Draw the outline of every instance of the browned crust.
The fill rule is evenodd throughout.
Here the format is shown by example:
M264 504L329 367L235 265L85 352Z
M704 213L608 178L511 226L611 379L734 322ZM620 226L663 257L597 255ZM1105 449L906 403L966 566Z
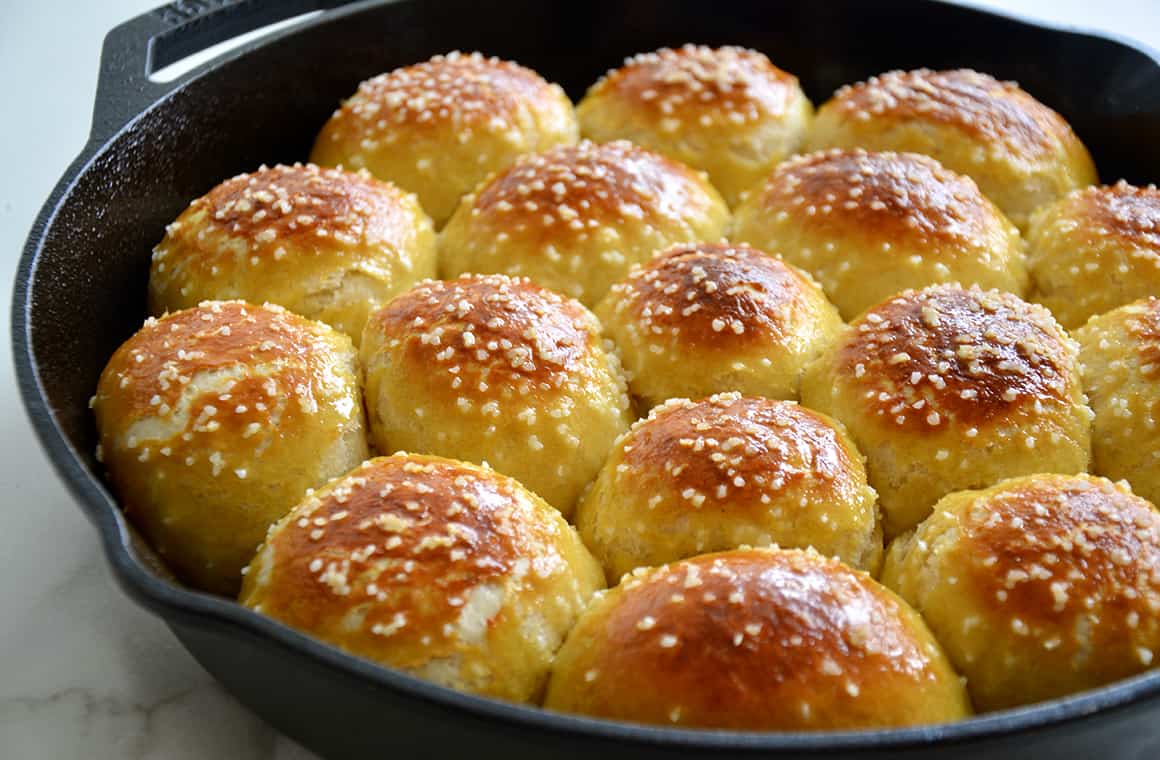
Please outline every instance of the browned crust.
M474 466L437 457L399 454L371 460L305 501L271 532L266 544L273 549L275 581L261 588L261 610L303 631L335 635L357 652L359 638L377 647L389 636L396 656L415 660L393 662L397 667L417 666L453 646L444 627L457 619L470 589L513 575L520 564L523 573L548 575L566 567L555 547L560 529L534 512L530 497L511 479ZM361 621L353 630L342 626L346 613L362 609Z
M937 246L949 252L965 245L975 248L987 245L987 234L1003 217L970 178L948 170L931 157L910 153L870 152L860 149L832 149L805 155L780 164L763 187L760 202L767 212L785 211L807 228L843 235L858 234L872 241L908 242L909 246Z
M966 570L982 608L1017 619L1016 630L1038 635L1038 627L1047 626L1067 637L1066 646L1077 645L1068 621L1088 616L1104 621L1103 631L1133 627L1130 620L1151 619L1160 605L1160 515L1151 504L1104 479L1042 475L1019 479L990 494L984 503L976 502L962 512L959 519L965 556L974 558Z
M891 71L857 84L842 86L822 109L838 111L842 118L860 120L872 118L877 122L920 120L945 125L972 137L1004 146L1014 155L1041 156L1052 154L1059 145L1077 145L1078 139L1065 120L1012 82L999 81L988 75L967 69L940 71L921 69L913 71Z
M641 570L621 587L611 605L598 603L599 629L591 631L591 684L572 683L585 710L596 715L695 726L768 730L898 724L902 710L889 706L895 698L914 698L906 692L924 690L935 700L943 699L924 632L914 627L917 617L905 616L903 605L867 577L834 560L795 550L739 550L697 557L653 570ZM548 705L553 705L555 682L549 692ZM946 684L945 694L956 688Z
M222 183L197 200L167 229L167 237L158 248L165 249L167 243L180 241L188 247L184 254L196 251L207 258L206 265L234 259L236 252L220 245L199 245L205 234L216 234L246 243L254 256L282 258L287 249L336 248L394 242L405 238L415 222L414 212L402 191L363 172L357 173L305 164L266 166L252 173L238 175ZM191 229L194 218L204 214L204 219Z
M502 393L560 387L568 382L598 340L595 319L580 303L532 283L527 279L495 275L467 275L451 281L428 281L399 296L370 317L366 333L376 333L391 352L398 352L416 372L416 380L444 389L449 399L464 397L484 401L501 398Z
M829 491L835 500L850 498L844 493L865 485L856 481L861 468L855 451L846 450L833 423L818 414L795 403L733 394L721 394L699 401L673 400L657 408L624 439L622 464L643 494L657 492L657 488L680 493L689 508L769 511L769 504L783 499L786 492L806 488Z
M575 146L561 146L539 154L522 156L512 167L494 176L472 197L470 215L485 219L504 234L518 233L557 242L587 237L593 229L612 224L627 226L685 225L688 218L704 215L715 194L704 179L686 166L622 140L601 144L584 141Z
M1009 419L1014 410L1040 403L1071 403L1077 376L1075 346L1045 309L1026 303L1012 294L941 284L919 291L908 291L871 309L851 324L847 339L838 350L836 371L855 390L862 405L888 423L913 431L938 430L953 422L982 425L994 419Z
M393 70L362 82L355 94L338 109L324 128L322 139L330 132L340 131L350 140L379 136L388 131L405 129L411 135L442 131L446 129L500 131L523 127L519 120L527 108L555 108L564 98L563 93L532 70L512 62L484 56L478 52L467 54L453 52L446 55L438 55L427 61Z
M1160 378L1160 298L1153 296L1135 303L1141 310L1132 314L1129 324L1129 333L1136 342L1142 365L1142 373L1148 378L1153 379Z
M596 98L612 97L630 105L639 118L659 122L668 119L682 120L717 115L732 124L742 124L766 117L781 117L800 94L797 78L773 65L766 56L754 50L731 46L716 48L688 44L677 49L663 48L655 52L639 54L626 60L625 65L609 72L590 89L588 96Z
M258 306L240 301L206 302L197 307L147 320L144 326L114 353L103 373L97 396L116 400L120 424L127 426L135 418L156 416L164 406L175 406L189 380L197 374L239 366L281 365L276 378L278 388L302 388L308 393L313 384L312 378L328 376L340 335L325 327L271 304ZM274 378L265 374L261 377L239 377L230 390L229 414L213 415L218 426L243 428L253 422L263 422L262 402L270 402L267 386ZM202 394L190 409L190 418L202 417L203 407L217 401L217 394ZM233 413L237 408L247 409L247 413Z
M1160 191L1153 185L1137 187L1121 181L1114 185L1085 188L1074 192L1061 202L1062 214L1077 222L1076 234L1097 239L1115 238L1129 248L1146 250L1160 256Z
M611 288L611 302L623 305L623 319L631 320L649 334L679 334L682 345L711 350L730 352L783 339L797 330L799 321L820 304L817 287L800 272L780 260L747 246L711 243L676 244Z

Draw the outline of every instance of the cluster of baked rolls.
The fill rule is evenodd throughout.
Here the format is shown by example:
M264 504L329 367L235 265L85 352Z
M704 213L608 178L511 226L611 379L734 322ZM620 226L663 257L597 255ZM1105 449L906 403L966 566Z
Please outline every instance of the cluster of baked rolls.
M260 169L222 182L180 214L153 252L147 324L112 356L93 399L103 464L128 516L182 581L241 603L354 654L453 688L598 717L692 727L798 731L929 724L1069 694L1147 670L1160 652L1160 512L1148 501L1160 498L1160 194L1154 187L1100 186L1086 149L1063 118L1015 85L970 70L893 72L841 89L816 112L795 78L754 50L689 46L635 56L594 84L575 110L561 88L513 62L454 53L368 79L321 128L309 163Z

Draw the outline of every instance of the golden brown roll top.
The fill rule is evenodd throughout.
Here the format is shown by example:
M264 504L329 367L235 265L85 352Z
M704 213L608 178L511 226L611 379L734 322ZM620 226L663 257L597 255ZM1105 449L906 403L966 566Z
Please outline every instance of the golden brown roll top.
M1160 647L1160 512L1125 488L1091 476L1035 475L1009 480L986 490L956 493L945 497L915 533L899 538L890 548L882 578L923 614L958 670L964 674L977 709L994 710L1060 697L1135 674L1150 667Z
M1075 348L1046 312L1002 292L943 286L901 295L878 306L856 322L838 353L839 371L861 381L860 386L878 391L865 401L887 427L915 430L948 425L957 420L972 424L985 424L1019 406L1071 402L1075 389ZM917 408L893 409L898 402L912 402L920 398L927 402Z
M571 103L559 85L551 84L530 69L492 57L454 52L370 78L333 114L316 139L311 158L315 163L368 169L374 175L416 193L427 212L440 225L450 217L461 196L494 171L507 167L518 155L576 142L578 130Z
M1081 347L1080 357L1084 385L1094 416L1092 437L1093 451L1093 471L1110 478L1128 480L1135 492L1155 503L1160 502L1160 356L1160 298L1150 297L1093 318L1074 334Z
M540 695L554 651L595 590L603 586L599 569L574 532L556 511L511 479L479 467L436 457L401 454L374 459L308 497L274 527L248 569L241 599L244 604L344 650L446 686L515 701L532 701Z
M874 492L868 485L862 457L841 428L829 418L789 402L730 394L716 395L698 402L676 398L656 408L619 441L576 512L575 522L583 538L613 579L641 565L657 565L702 553L735 548L741 545L811 547L860 568L876 570L883 550Z
M744 193L778 162L798 149L814 110L799 86L797 78L773 65L765 55L753 50L730 46L714 48L689 44L675 50L667 48L633 57L594 84L576 110L584 136L600 143L624 138L706 172L730 205L735 205Z
M652 570L642 570L592 604L569 635L556 660L545 703L551 709L643 723L738 730L805 730L852 729L938 723L967 717L971 711L961 683L919 616L885 588L837 561L799 550L740 550L699 557Z
M815 276L846 319L902 290L952 281L1024 294L1027 284L1020 234L970 178L948 170L933 159L917 154L834 149L797 157L778 166L735 213L732 238L780 255Z
M429 281L393 300L369 319L361 348L368 410L373 437L380 451L407 450L487 463L516 478L568 515L584 485L594 476L616 437L626 430L631 420L625 384L615 354L605 349L595 318L581 304L524 280L498 275L472 275L449 281Z
M892 71L857 84L844 86L819 109L808 143L811 149L860 146L873 150L909 151L933 156L949 169L970 175L1016 225L1024 229L1033 210L1060 197L1071 190L1097 182L1096 169L1085 147L1062 117L1011 82L1001 82L985 74L966 69L940 71L921 69L913 71Z
M348 337L272 305L260 306L236 302L211 302L157 319L151 319L113 355L102 374L93 403L100 440L99 456L128 516L182 580L202 589L233 595L238 590L241 569L249 561L270 524L283 516L306 491L360 463L367 452L353 348Z
M914 526L928 514L933 503L950 491L990 485L1004 478L1036 472L1083 472L1089 461L1091 412L1085 404L1078 368L1076 345L1042 307L1031 305L1008 293L942 285L904 293L870 309L852 324L833 350L809 367L803 382L803 403L842 420L867 458L870 482L879 493L888 537Z
M648 407L675 397L700 398L717 392L734 391L775 398L796 398L803 367L833 341L842 324L840 316L809 276L786 263L747 246L706 243L674 245L612 287L596 310L606 333L620 349L632 394Z
M676 243L721 239L728 219L728 209L708 182L690 168L621 140L600 145L583 140L577 147L562 147L518 160L513 167L495 175L465 198L440 239L441 270L446 277L469 272L501 273L528 278L592 305L635 264Z
M1135 187L1122 181L1114 185L1089 188L1074 192L1034 215L1028 237L1033 299L1047 306L1068 329L1081 326L1088 318L1138 299L1160 293L1160 192L1155 186Z
M153 253L149 287L150 311L156 315L194 306L204 300L236 299L276 303L308 317L324 321L357 341L369 312L392 296L435 273L435 238L431 223L412 196L367 175L298 164L265 168L229 179L195 201L174 221Z
M443 393L439 399L453 406L461 396L471 403L484 403L508 390L520 396L531 396L545 390L556 389L572 381L568 371L577 369L592 345L595 325L592 315L577 302L523 280L497 275L471 275L451 281L426 281L378 313L367 332L380 334L402 349L402 359L415 366L430 365L433 374L446 375L435 387ZM498 387L491 389L488 379Z

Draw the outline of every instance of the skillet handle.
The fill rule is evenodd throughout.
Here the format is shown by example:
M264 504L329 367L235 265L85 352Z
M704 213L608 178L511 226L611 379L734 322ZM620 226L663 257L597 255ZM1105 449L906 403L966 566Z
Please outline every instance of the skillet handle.
M313 11L329 9L348 4L354 0L177 0L132 19L114 28L106 35L103 45L90 139L103 141L143 111L192 77L191 72L165 84L149 80L152 73L215 44L280 21Z

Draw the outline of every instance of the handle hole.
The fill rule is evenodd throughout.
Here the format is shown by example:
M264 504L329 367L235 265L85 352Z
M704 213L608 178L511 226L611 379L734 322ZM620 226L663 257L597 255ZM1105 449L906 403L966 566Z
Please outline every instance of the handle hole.
M278 31L301 24L322 13L322 9L305 12L223 40L203 49L192 44L188 35L166 33L151 40L149 52L148 77L150 81L162 84L174 81L201 65L240 46ZM185 31L177 28L174 32Z

